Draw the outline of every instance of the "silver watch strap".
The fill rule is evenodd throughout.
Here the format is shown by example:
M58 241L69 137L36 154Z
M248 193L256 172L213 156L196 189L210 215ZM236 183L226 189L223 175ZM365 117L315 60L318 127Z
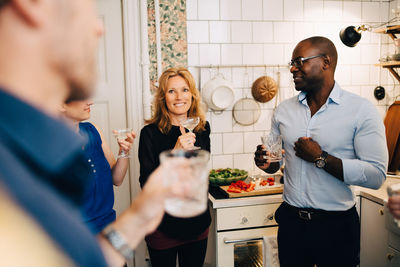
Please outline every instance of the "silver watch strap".
M134 258L135 253L134 251L129 245L123 236L116 230L111 226L113 225L108 225L102 232L103 235L116 250L123 255L123 256L126 260L130 260Z

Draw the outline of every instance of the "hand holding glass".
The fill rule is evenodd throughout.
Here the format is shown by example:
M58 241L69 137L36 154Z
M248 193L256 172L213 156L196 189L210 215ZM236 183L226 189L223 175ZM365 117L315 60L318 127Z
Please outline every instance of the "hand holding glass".
M189 117L185 119L180 121L180 123L181 125L189 130L189 132L193 132L194 128L197 126L200 121L200 118L198 117ZM194 146L194 143L193 146L191 149L194 150L200 149L200 147Z
M210 153L204 150L192 150L188 151L184 150L169 150L161 153L160 156L160 162L165 168L167 172L164 182L167 186L172 187L175 185L184 186L186 190L186 194L185 197L170 197L165 200L165 208L166 212L173 216L185 218L196 216L202 213L207 209L208 189L208 173L209 171L207 167ZM182 170L182 167L178 165L185 159L190 161L187 168Z
M261 140L267 151L266 159L270 161L271 162L278 162L282 160L282 139L281 135L278 135L271 133L261 136Z
M122 129L114 130L113 133L114 137L118 139L116 140L125 140L127 137L127 133L133 132L131 128L126 128L128 129ZM128 158L130 157L128 153L126 151L122 150L119 154L117 158Z

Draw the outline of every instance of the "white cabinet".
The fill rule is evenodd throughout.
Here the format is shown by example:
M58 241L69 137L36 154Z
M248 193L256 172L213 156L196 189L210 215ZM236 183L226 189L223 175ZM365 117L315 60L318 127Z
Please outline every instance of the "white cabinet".
M387 249L388 233L385 227L384 209L383 205L372 201L366 198L361 197L361 238L360 261L360 267L372 267L385 266L386 262Z

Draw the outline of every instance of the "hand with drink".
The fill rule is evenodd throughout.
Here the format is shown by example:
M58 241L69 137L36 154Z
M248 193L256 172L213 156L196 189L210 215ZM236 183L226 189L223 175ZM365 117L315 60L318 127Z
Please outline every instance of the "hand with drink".
M128 129L122 129L114 130L112 131L114 136L117 140L119 147L119 151L118 158L129 158L129 151L131 150L136 134L131 128L126 128Z
M200 149L200 147L194 146L195 140L195 135L193 131L200 121L200 117L188 117L180 121L180 125L189 130L189 132L187 133L181 129L182 135L184 137L180 138L183 140L177 140L181 143L181 147L188 150L195 150ZM193 139L194 136L194 141Z
M284 150L282 148L282 139L281 135L278 135L270 132L261 136L262 145L258 145L255 154L255 163L260 169L265 170L269 168L271 163L280 162L282 159L282 155L284 154ZM279 169L279 164L277 164L277 169Z

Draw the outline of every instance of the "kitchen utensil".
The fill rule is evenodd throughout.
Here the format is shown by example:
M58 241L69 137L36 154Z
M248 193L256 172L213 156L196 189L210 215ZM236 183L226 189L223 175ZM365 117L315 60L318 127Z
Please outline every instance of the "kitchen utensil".
M239 124L245 126L251 125L258 121L259 118L261 114L260 105L254 99L250 98L243 98L239 100L235 103L235 104L232 111L234 120Z
M233 84L229 81L224 78L222 74L217 74L216 76L205 84L201 90L203 99L208 106L210 108L214 110L223 110L230 106L233 102L235 95L234 96Z
M276 94L278 90L277 84L273 78L268 76L261 76L253 82L251 90L252 94L252 95L256 101L263 103L270 101Z

